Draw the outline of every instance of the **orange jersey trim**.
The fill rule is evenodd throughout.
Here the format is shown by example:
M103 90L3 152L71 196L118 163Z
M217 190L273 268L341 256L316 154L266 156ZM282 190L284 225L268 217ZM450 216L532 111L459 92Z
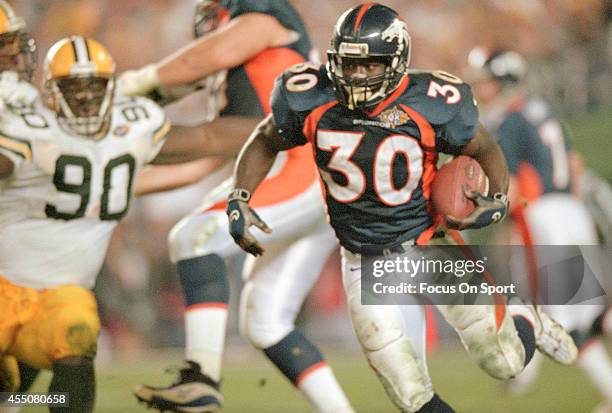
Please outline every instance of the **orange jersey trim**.
M328 110L340 103L336 100L329 102L314 109L306 118L304 123L303 134L312 145L315 146L315 135L319 121Z
M377 116L389 105L400 96L404 93L409 83L409 77L407 74L402 80L397 88L392 94L377 105L372 112L363 111L370 117L374 117Z
M297 52L291 49L285 48L271 48L261 52L244 64L245 71L259 99L261 106L266 114L271 113L270 98L273 90L276 77L282 74L284 70L292 66L305 61L303 57Z

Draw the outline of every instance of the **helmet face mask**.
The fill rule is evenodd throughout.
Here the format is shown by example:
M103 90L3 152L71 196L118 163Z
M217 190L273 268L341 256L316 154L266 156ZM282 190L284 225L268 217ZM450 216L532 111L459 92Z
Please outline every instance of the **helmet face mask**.
M36 64L36 46L34 40L25 29L25 22L19 17L15 15L11 7L5 1L0 1L0 26L5 28L0 33L0 71L14 71L24 80L31 81Z
M398 83L397 74L392 68L391 62L392 58L387 56L379 57L358 58L342 57L336 54L329 54L330 70L333 74L334 83L336 88L341 90L343 102L350 108L356 108L372 106L383 100L388 95L389 85Z
M45 61L45 77L44 90L47 96L49 105L56 113L59 125L68 132L83 137L96 140L101 139L105 136L110 125L112 104L115 86L115 65L114 61L106 49L95 40L78 36L75 36L61 40L51 47Z
M328 73L333 82L337 97L341 102L351 109L361 108L368 109L381 102L395 91L406 74L410 57L410 37L405 24L393 9L377 4L369 3L346 11L338 20L335 27L331 47L328 53ZM363 67L359 72L354 71L357 66ZM380 70L366 70L368 67L373 69L378 66Z
M67 77L58 79L52 87L59 122L63 127L83 136L98 138L102 136L110 119L110 108L112 101L114 82L112 78L85 75L81 76Z

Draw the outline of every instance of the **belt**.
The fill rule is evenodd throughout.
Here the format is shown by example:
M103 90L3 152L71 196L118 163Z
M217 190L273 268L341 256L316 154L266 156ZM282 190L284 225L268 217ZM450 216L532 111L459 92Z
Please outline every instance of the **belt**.
M410 239L405 241L400 244L388 247L380 246L362 246L362 255L378 255L389 256L395 254L401 254L407 252L409 248L415 246L417 237ZM432 237L432 239L444 238L447 234L442 230L436 231Z

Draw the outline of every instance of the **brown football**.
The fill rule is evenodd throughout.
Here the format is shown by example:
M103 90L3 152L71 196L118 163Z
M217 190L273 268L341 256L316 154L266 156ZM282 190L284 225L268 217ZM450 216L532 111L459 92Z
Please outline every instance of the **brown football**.
M466 156L458 156L442 166L436 175L432 184L432 192L431 196L433 204L435 210L445 218L450 215L459 218L464 218L474 211L475 207L474 202L465 196L465 190L477 191L484 195L488 193L488 179L478 162L471 158Z

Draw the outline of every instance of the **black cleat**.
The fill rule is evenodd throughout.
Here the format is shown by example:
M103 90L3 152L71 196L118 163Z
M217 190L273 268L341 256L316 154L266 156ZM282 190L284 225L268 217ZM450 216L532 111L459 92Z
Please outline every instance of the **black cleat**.
M166 387L155 387L143 385L139 385L134 388L133 392L135 396L149 407L157 409L162 412L167 411L182 413L220 413L223 398L219 390L219 384L206 375L201 372L199 364L191 361L187 361L189 366L180 370L178 379L172 384Z

